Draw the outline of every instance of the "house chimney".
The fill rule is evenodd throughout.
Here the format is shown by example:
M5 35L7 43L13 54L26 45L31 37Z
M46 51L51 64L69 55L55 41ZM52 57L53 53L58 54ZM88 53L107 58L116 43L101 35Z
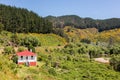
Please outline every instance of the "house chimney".
M32 52L32 49L30 49L30 52Z

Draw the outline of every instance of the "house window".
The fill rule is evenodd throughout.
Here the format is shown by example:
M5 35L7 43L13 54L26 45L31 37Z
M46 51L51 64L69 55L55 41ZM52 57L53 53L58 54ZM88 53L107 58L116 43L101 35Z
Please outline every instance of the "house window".
M28 56L26 56L26 60L28 60Z
M23 56L22 55L20 59L23 60Z
M31 60L33 60L33 56L31 56Z

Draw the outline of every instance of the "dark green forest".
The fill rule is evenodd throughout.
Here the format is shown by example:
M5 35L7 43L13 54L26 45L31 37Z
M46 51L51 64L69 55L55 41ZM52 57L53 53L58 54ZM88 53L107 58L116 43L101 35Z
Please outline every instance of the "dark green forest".
M22 32L29 33L27 32L42 33L50 33L52 30L52 23L47 20L46 20L43 18L39 16L35 13L31 11L27 11L29 10L23 8L19 8L8 6L1 4L0 5L0 25L3 25L1 26L0 26L2 30L3 29L11 32Z
M57 28L55 27L60 28L62 28L66 26L71 26L77 28L85 29L86 28L96 28L100 31L108 30L118 28L120 28L120 20L119 18L103 19L105 20L94 19L87 17L89 18L82 18L78 16L74 15L68 15L56 17L52 16L42 17L33 12L23 8L19 8L8 6L1 4L0 5L0 29L6 30L12 32L22 32L29 33L27 32L38 33L48 33L52 32L54 27Z
M91 28L96 28L100 31L108 30L118 28L120 28L120 19L118 18L104 19L105 20L94 19L87 17L89 18L82 18L78 16L74 15L67 15L63 16L59 16L57 17L53 16L49 16L45 17L46 19L52 22L54 27L60 27L61 28L65 26L72 26L76 28L82 28L80 29Z

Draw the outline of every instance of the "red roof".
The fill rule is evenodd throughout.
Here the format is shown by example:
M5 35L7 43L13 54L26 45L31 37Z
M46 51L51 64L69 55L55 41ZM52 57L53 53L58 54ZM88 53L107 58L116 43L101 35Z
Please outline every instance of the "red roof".
M20 56L32 56L36 55L36 54L27 50L26 51L18 52L17 55Z

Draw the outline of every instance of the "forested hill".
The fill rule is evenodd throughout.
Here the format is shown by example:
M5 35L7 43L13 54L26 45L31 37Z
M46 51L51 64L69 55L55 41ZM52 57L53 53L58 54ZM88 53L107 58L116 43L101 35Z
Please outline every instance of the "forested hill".
M57 27L72 26L76 28L81 28L85 29L86 28L96 28L100 31L108 30L116 28L120 28L120 18L114 18L101 20L97 20L90 18L82 18L78 16L74 15L69 15L56 17L52 16L48 16L44 18L39 16L35 13L26 9L22 8L19 8L8 6L1 4L0 5L0 30L6 30L12 32L22 32L20 33L24 32L39 33L49 33L53 31L53 27Z
M46 19L52 22L54 27L58 27L71 26L78 28L85 28L83 29L88 28L96 28L100 31L108 30L116 28L120 28L120 18L114 18L101 20L97 19L87 18L82 18L78 16L74 15L66 15L64 16L55 17L53 16L49 16L45 17Z
M39 16L35 13L31 11L27 11L29 10L23 8L19 8L8 6L1 4L0 5L0 30L2 29L12 32L28 32L43 33L48 33L52 31L52 23L47 20L46 20L43 18Z

